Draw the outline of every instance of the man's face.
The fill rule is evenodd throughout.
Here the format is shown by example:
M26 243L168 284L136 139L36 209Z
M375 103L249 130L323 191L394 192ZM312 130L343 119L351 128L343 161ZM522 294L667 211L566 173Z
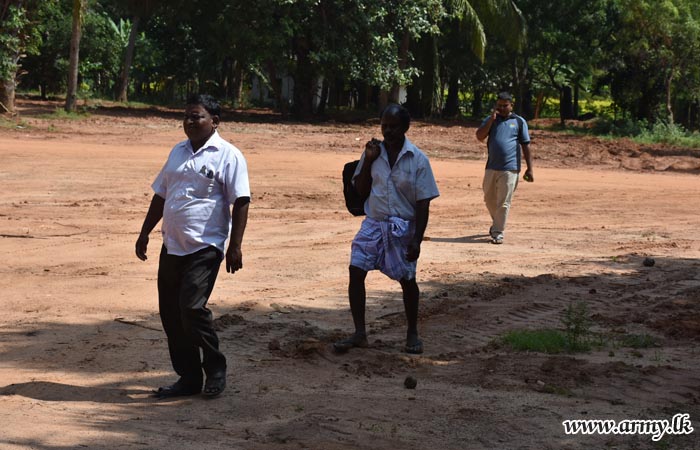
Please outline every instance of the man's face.
M211 136L218 125L219 121L218 116L213 116L201 105L186 105L183 124L183 126L185 133L190 140L190 141L198 143L205 141Z
M384 138L387 143L402 143L407 129L401 121L398 115L389 112L384 114L381 120L381 130Z
M509 117L512 112L512 108L513 110L512 104L509 100L505 100L499 99L496 103L496 108L497 114L503 117Z

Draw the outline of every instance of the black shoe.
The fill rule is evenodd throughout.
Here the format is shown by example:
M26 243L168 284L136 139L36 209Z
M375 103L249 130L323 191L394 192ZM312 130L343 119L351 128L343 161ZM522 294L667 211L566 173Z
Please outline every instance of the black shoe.
M197 383L180 378L177 382L169 386L161 387L153 391L153 396L160 399L197 395L201 392L201 382Z

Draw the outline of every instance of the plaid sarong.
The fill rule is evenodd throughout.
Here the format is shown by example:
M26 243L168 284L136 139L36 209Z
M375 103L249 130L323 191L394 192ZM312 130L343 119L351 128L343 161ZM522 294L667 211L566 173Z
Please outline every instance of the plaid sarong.
M416 261L410 262L406 260L407 247L414 234L414 223L397 217L391 217L386 221L380 221L367 217L363 221L360 229L352 243L351 260L350 264L366 271L378 269L390 278L396 280L406 279L407 280L414 279L416 274Z

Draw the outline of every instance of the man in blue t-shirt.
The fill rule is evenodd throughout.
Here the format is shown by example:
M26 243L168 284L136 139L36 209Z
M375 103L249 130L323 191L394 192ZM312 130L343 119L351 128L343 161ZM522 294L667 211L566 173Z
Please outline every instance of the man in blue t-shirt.
M489 232L493 244L503 244L505 226L513 195L518 183L518 178L521 168L521 148L526 162L527 168L523 177L524 181L533 182L532 159L529 147L530 139L526 121L521 117L512 113L513 103L511 94L507 92L500 92L495 107L491 115L484 120L476 132L476 138L483 142L487 137L488 159L483 184L484 200L492 219L492 223Z

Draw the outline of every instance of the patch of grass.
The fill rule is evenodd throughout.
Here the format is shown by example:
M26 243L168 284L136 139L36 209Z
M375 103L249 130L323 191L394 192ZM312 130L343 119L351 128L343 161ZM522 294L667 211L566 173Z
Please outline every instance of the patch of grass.
M569 134L594 136L607 139L628 138L635 142L642 144L664 144L677 147L696 149L700 149L700 133L696 131L692 132L685 129L681 125L662 121L651 124L645 121L628 119L614 120L604 117L599 117L590 123L580 123L569 121L563 126L558 123L547 126L539 127L541 129Z
M587 304L583 301L569 304L565 312L562 322L565 327L565 333L568 349L573 352L580 351L588 351L591 347L590 331L591 321Z
M622 337L619 341L620 346L632 348L637 349L646 348L650 348L658 346L658 343L655 338L647 334L630 334Z
M546 353L561 353L566 351L567 347L567 342L565 334L559 330L547 329L542 330L516 330L506 333L502 338L502 342L514 350L519 351L530 351Z
M573 392L569 389L564 387L548 384L547 384L542 388L542 392L562 396L569 397L573 397Z
M507 333L500 339L502 343L517 351L530 351L546 353L581 352L589 351L594 346L603 346L605 342L591 333L590 328L592 323L587 305L584 301L570 304L564 312L562 320L564 330L551 329L529 330L514 330Z
M47 114L43 114L38 116L39 118L48 119L74 120L78 120L86 118L90 116L88 112L84 110L75 112L67 112L63 109L57 108L53 113Z
M0 116L0 127L3 128L14 128L16 125L14 121L10 120L5 117L1 115Z

